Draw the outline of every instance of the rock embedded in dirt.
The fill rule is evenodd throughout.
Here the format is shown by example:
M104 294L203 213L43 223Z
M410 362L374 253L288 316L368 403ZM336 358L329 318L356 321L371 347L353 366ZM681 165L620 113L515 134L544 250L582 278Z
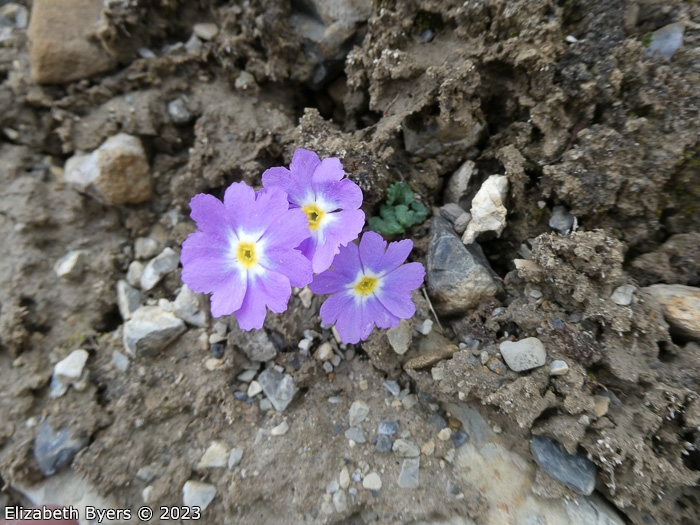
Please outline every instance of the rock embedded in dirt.
M382 489L382 482L380 477L378 473L373 471L366 475L362 481L362 485L365 489L370 490L376 491Z
M369 414L370 408L368 404L360 400L355 400L351 405L349 412L349 426L356 426L363 422Z
M77 154L67 160L64 169L65 181L80 192L86 193L104 204L112 206L141 203L149 200L152 194L149 164L141 142L138 138L124 133L120 133L109 138L98 148L90 154Z
M78 279L82 274L84 269L85 253L81 250L75 250L69 252L57 261L54 266L54 270L57 276L66 279Z
M397 483L399 487L404 489L417 488L419 487L419 479L420 457L413 458L408 458L403 460Z
M346 430L344 434L346 439L354 441L356 443L366 443L366 437L364 431L359 427L355 426L351 426Z
M242 459L244 451L239 448L235 448L230 451L228 462L228 469L232 469L239 465Z
M439 208L440 216L444 218L453 224L462 215L467 212L456 203L447 203Z
M700 288L674 284L670 285L662 284L657 284L644 289L652 295L662 307L665 319L677 333L700 342Z
M124 280L119 280L117 283L117 304L122 318L126 321L130 319L132 315L141 305L142 296L141 292L133 287L127 282Z
M27 32L30 44L29 51L32 79L41 84L60 84L82 79L113 69L117 63L94 37L99 28L102 3L91 0L64 0L60 2L53 0L35 0L32 5L31 18Z
M223 443L216 441L210 444L197 465L197 469L216 468L222 468L227 466L229 455L228 447Z
M277 350L265 330L256 330L249 332L243 332L237 325L232 327L228 337L230 344L242 349L249 359L254 361L265 362L274 358L277 354Z
M573 215L563 206L554 206L548 225L551 228L562 234L566 234L573 227L575 219Z
M379 424L377 433L380 435L384 435L391 436L398 432L398 423L395 421L383 421Z
M47 418L41 426L34 443L34 456L43 474L48 477L52 475L62 467L72 461L75 456L88 442L88 435L72 436L70 428L63 428L58 431L54 430Z
M199 507L202 511L206 509L216 496L216 487L210 484L192 480L188 480L184 485L182 490L183 496L183 505L190 507Z
M517 372L527 371L544 365L546 361L547 354L544 346L538 338L530 337L515 342L509 341L504 341L499 345L499 349L503 358L510 369Z
M270 430L270 435L273 436L280 436L284 435L288 432L289 428L287 421L282 421L281 423L274 427Z
M258 394L262 392L262 387L258 381L251 381L248 387L247 394L249 398L253 398L254 397Z
M72 384L81 380L86 363L89 356L88 352L83 349L79 349L73 351L65 358L54 365L54 377L66 384Z
M175 316L181 319L190 325L202 328L208 327L207 314L204 304L203 296L194 292L184 283L173 303L173 312Z
M294 396L298 390L294 383L293 379L290 375L279 372L273 368L268 368L258 376L258 380L262 387L264 393L278 412L283 412L291 402Z
M330 360L334 354L332 344L328 341L326 341L320 345L317 350L315 354L316 359L322 362Z
M393 444L390 437L388 435L380 434L372 441L375 445L375 449L377 453L384 454L390 452Z
M186 124L192 120L192 115L185 105L182 99L178 98L168 103L167 110L174 124Z
M651 41L645 53L649 57L659 56L670 60L677 50L681 47L683 42L684 26L681 22L676 22L665 26L655 31L651 35Z
M462 237L463 244L472 244L481 233L494 232L498 238L506 225L507 210L504 204L508 194L509 185L507 175L491 175L483 184L472 201L470 213L472 217Z
M140 260L148 260L156 256L159 252L160 246L157 240L150 237L138 237L134 243L134 256Z
M169 247L166 247L161 253L149 261L145 266L140 281L142 291L149 291L157 285L163 277L177 268L179 264L179 254Z
M471 160L467 160L455 171L448 181L444 194L444 201L447 203L455 203L462 207L467 204L466 200L468 195L468 188L471 178L475 173L475 163Z
M569 370L569 366L565 361L561 360L555 360L550 363L550 376L557 376L566 375Z
M341 489L333 493L332 500L333 504L337 513L343 513L347 510L348 506L347 496L344 490Z
M395 455L406 458L417 457L420 455L420 448L415 444L411 442L407 441L403 439L398 439L393 443L392 449Z
M143 273L144 267L143 263L139 261L133 260L129 265L126 275L126 281L132 286L136 287L140 287L140 280Z
M431 221L428 253L426 258L428 291L433 300L436 311L444 315L462 313L467 309L475 307L483 298L495 296L501 291L501 287L493 278L493 273L481 248L475 243L465 246L453 232L448 222L440 217L434 217Z
M219 29L217 25L213 23L198 23L193 25L193 30L194 34L199 38L206 41L212 40L218 33Z
M412 341L412 336L410 322L404 319L396 326L387 330L386 334L390 345L397 354L402 355L406 353Z
M138 354L153 354L161 350L185 331L186 327L182 320L156 306L143 306L132 314L132 318L124 324L123 335L124 347L128 354L134 357Z
M637 290L637 287L627 284L618 287L614 290L610 298L616 304L620 306L627 306L631 304L633 295Z
M581 495L590 495L595 487L596 469L595 464L579 453L575 455L570 454L555 440L542 436L533 436L531 443L531 450L534 458L538 465L550 476Z

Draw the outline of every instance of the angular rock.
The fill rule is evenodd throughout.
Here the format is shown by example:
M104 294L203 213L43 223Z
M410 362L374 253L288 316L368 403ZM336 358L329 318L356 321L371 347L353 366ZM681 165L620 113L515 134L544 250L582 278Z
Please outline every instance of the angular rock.
M114 206L144 202L151 198L151 189L150 170L144 149L139 139L123 132L107 139L98 149L89 154L77 154L66 161L64 172L65 182L81 192L86 193L104 204Z
M479 234L486 232L495 232L498 238L506 225L506 218L507 210L504 205L507 195L509 185L507 175L491 175L482 185L473 200L470 212L472 217L462 238L463 244L470 244L474 242Z
M183 505L190 507L197 506L203 511L213 500L216 495L216 488L210 484L192 480L188 480L183 487Z
M651 42L645 53L648 57L660 56L667 59L671 59L673 55L683 44L684 24L677 22L665 26L655 31L651 35Z
M243 456L243 450L239 448L235 448L230 451L228 462L228 469L232 469L240 464Z
M530 337L515 342L509 341L504 341L499 345L499 349L506 363L511 370L518 372L525 371L545 365L547 353L544 346L538 338Z
M440 216L444 218L450 222L454 224L457 219L462 215L467 212L456 203L448 203L442 206L441 206L439 210Z
M356 426L360 424L366 418L369 413L370 409L369 405L363 401L359 400L355 400L352 404L349 410L349 426Z
M264 393L278 412L284 411L291 402L298 389L294 384L293 378L287 374L283 374L272 368L268 368L261 373L258 377L258 381L261 385Z
M419 477L420 457L404 459L402 463L401 471L398 478L398 486L405 489L412 488L418 488L419 484Z
M347 500L347 496L344 490L341 489L333 493L332 500L333 504L337 513L343 513L348 509Z
M392 449L397 456L410 458L414 457L418 457L420 454L420 448L415 444L407 441L403 439L398 439L393 443Z
M536 462L548 475L580 494L590 495L595 488L596 466L581 453L574 455L568 453L561 444L554 440L543 436L534 436L531 441L531 451Z
M213 468L222 468L228 465L229 453L228 447L223 443L214 441L216 442L212 442L201 458L197 466L198 469Z
M662 307L664 316L673 331L696 341L700 341L700 288L678 285L657 284L644 289L652 295Z
M626 284L616 288L611 296L611 300L616 304L622 306L627 306L631 304L633 295L638 288L632 285Z
M358 427L351 426L346 430L344 434L347 440L352 440L357 443L365 443L366 439L365 435L362 429Z
M566 375L569 370L569 366L565 361L561 360L555 360L550 363L550 376L557 376Z
M554 206L551 217L549 221L549 227L558 231L559 233L564 234L568 231L571 230L574 224L574 216L563 206Z
M52 475L62 467L71 462L75 455L88 443L88 436L71 436L71 432L69 428L64 428L58 431L53 429L48 419L41 425L34 444L34 456L43 474L48 477Z
M289 428L287 421L283 421L278 425L276 426L271 429L270 434L272 436L280 436L284 435L288 432Z
M157 285L164 276L177 268L179 263L179 255L172 248L166 247L160 254L149 261L144 268L141 278L141 290L148 291Z
M397 354L402 355L406 353L412 341L412 336L410 322L404 318L397 326L387 330L386 334L390 345Z
M83 374L85 365L89 356L88 352L83 349L79 349L73 351L65 358L54 365L54 376L65 383L71 384L80 380Z
M133 287L124 280L119 280L117 283L117 302L120 313L122 317L125 321L130 319L132 315L141 305L142 296L141 292Z
M59 84L81 79L110 70L116 66L116 62L93 36L98 32L103 2L92 0L33 0L31 18L27 32L29 40L29 50L32 79L41 84Z
M54 271L59 277L67 279L77 279L83 273L85 256L84 251L79 250L69 252L57 261L54 266Z
M454 223L454 229L457 234L461 236L466 230L472 218L470 213L465 212L456 219Z
M453 232L448 222L440 217L434 217L431 222L431 233L428 253L426 258L428 291L433 299L433 303L438 313L445 315L460 313L475 306L484 298L498 294L502 288L494 279L494 275L480 246L475 243L465 246Z
M168 103L167 108L168 112L174 124L186 124L192 120L192 115L186 107L181 99L178 98Z
M390 436L396 434L398 431L398 423L395 421L382 421L379 425L378 430L378 434Z
M323 362L331 359L334 354L332 344L328 341L326 341L320 345L317 350L315 354L316 359Z
M213 23L198 23L193 26L193 31L195 35L199 38L203 40L208 41L212 39L218 34L219 30L218 26Z
M182 320L156 306L143 306L133 313L131 319L124 324L123 342L127 353L133 357L139 354L152 354L164 348L186 330L186 326Z
M375 445L375 450L379 453L388 453L392 448L392 443L391 438L387 435L381 434L375 437L377 438L373 442Z
M462 201L467 198L468 188L472 176L475 172L475 164L473 160L468 160L453 173L448 182L444 194L444 202L449 203L455 203L461 206L467 203Z
M159 243L155 239L148 237L138 237L134 243L134 256L140 260L147 260L156 256L159 251Z
M126 280L131 286L136 287L140 287L140 280L144 269L144 265L140 261L134 260L129 265L126 275Z
M173 304L173 313L179 318L191 325L203 328L207 327L207 313L204 307L204 300L202 295L194 292L184 283Z
M265 330L254 330L249 332L245 332L234 326L229 334L228 339L231 344L240 348L245 352L250 360L263 362L268 361L277 355L277 350L269 338ZM244 341L240 345L238 341Z

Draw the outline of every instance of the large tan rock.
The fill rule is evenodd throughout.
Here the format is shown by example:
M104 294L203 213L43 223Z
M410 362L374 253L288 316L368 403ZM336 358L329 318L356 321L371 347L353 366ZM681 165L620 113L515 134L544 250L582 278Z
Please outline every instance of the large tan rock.
M98 27L99 19L103 6L103 0L34 0L28 29L31 75L36 82L44 84L60 84L89 77L96 74L108 71L116 65L115 60L107 53L94 35Z
M662 307L665 319L675 331L693 340L700 341L700 288L674 284L670 285L664 284L657 284L645 288L659 303Z

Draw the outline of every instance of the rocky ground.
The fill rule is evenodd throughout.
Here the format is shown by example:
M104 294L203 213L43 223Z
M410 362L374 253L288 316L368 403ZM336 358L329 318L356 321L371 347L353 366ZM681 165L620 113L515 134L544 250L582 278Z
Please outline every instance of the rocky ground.
M178 516L160 517L159 506L200 505L205 523L694 524L700 522L700 102L700 8L694 1L412 0L320 0L233 2L166 0L36 0L19 3L0 1L0 232L6 247L0 260L0 507L46 503L134 510L145 504L157 510L154 522L179 522ZM287 313L267 317L263 331L241 332L234 318L211 319L207 298L191 292L180 280L180 244L194 229L187 203L198 192L221 197L229 183L242 180L257 187L266 168L287 164L298 146L341 159L349 177L362 187L366 216L377 216L389 185L403 180L432 212L430 218L398 235L416 243L411 259L427 266L426 284L414 294L416 316L357 345L344 345L319 319L320 297L295 289Z

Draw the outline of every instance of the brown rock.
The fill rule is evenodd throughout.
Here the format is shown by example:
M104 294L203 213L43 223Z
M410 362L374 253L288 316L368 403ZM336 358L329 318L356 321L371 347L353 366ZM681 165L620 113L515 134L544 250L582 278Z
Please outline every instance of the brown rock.
M31 67L31 75L36 82L43 84L53 84L64 83L85 78L111 69L117 64L93 35L96 33L103 4L102 0L34 0L28 32Z
M664 317L675 331L694 340L700 340L700 288L675 284L671 285L659 284L645 288L659 303L663 307Z

